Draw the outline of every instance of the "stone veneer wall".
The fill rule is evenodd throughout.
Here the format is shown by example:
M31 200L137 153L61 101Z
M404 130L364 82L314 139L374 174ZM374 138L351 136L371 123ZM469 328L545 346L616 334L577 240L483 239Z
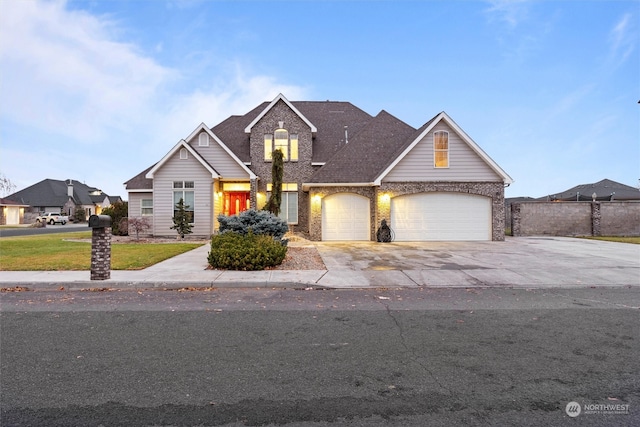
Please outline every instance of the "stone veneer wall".
M298 183L298 196L299 214L298 223L293 230L305 233L309 232L309 203L308 194L302 190L302 183L308 182L313 173L318 168L311 166L313 136L308 125L283 102L279 100L252 129L250 137L251 169L257 176L262 177L258 182L254 190L252 185L251 205L261 210L262 206L257 205L257 193L266 194L266 185L271 182L272 162L264 160L264 134L272 134L280 127L279 122L283 121L283 127L289 134L298 134L298 161L284 161L283 183Z
M601 213L600 230L602 236L640 236L640 202L617 202L600 202L600 215Z
M375 235L376 225L375 217L376 213L376 207L375 198L376 192L375 187L369 186L365 187L359 186L351 187L312 187L309 189L310 205L309 230L310 240L315 241L322 241L322 216L321 212L322 198L339 193L349 193L356 194L367 197L370 201L370 240L373 240L373 236Z
M613 202L525 202L513 203L511 209L513 236L549 235L562 236L640 236L640 202Z
M111 230L110 226L105 228L92 228L92 240L91 261L90 276L91 280L105 280L110 278L111 260Z
M354 193L370 198L370 214L371 222L370 239L375 241L375 234L383 218L390 222L390 200L394 197L403 195L430 192L448 192L474 194L489 197L492 201L492 241L504 241L505 237L504 218L505 214L504 201L504 187L502 183L496 182L396 182L392 183L384 183L379 187L313 187L308 190L311 198L309 227L311 240L318 241L322 238L321 200L314 200L314 196L319 195L320 199L329 195L339 193Z

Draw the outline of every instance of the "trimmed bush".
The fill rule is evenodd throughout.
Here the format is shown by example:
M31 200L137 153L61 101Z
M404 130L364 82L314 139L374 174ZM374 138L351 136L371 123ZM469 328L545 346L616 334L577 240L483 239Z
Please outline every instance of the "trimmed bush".
M285 257L287 250L287 246L268 235L257 235L250 231L245 235L234 232L227 232L212 236L211 245L211 250L208 255L208 262L214 268L218 269L241 270L245 271L256 270L261 270L281 264Z
M237 215L230 216L218 215L219 229L221 234L232 232L243 235L247 235L250 231L255 235L265 235L272 236L275 240L286 244L286 240L282 239L288 230L288 225L284 220L267 211L250 209L242 212Z

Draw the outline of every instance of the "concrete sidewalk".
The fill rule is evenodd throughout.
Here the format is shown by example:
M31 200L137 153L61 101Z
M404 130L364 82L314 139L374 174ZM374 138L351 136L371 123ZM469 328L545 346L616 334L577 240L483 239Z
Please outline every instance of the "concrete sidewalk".
M0 271L0 287L22 286L32 289L58 289L63 286L67 290L96 288L127 289L202 287L301 288L351 288L462 287L548 288L640 286L640 245L555 237L529 237L525 238L509 238L504 242L433 242L380 244L375 242L314 242L328 270L271 270L250 272L207 270L208 244L140 271L112 271L109 280L90 281L90 271Z

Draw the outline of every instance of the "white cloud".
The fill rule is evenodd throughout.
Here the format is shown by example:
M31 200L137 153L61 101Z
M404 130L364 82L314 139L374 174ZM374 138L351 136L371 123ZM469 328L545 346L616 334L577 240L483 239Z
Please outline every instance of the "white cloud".
M303 97L304 89L278 82L276 77L258 75L228 59L232 66L226 69L218 63L216 67L185 61L184 69L167 67L151 56L164 49L161 43L146 54L137 46L122 40L128 31L112 16L97 16L81 10L70 10L65 0L47 1L3 1L0 16L0 97L0 130L2 134L2 172L22 188L45 178L60 179L80 179L111 194L123 194L122 183L162 157L171 146L187 135L202 121L211 126L232 114L243 114L263 101L270 101L281 91L291 99ZM100 156L95 155L96 147L104 147Z
M1 111L3 117L24 125L36 125L54 133L60 133L86 141L107 133L110 128L127 129L133 118L144 112L158 87L171 78L176 72L158 64L137 52L134 46L114 40L115 24L81 11L67 11L63 1L49 2L21 1L4 3L0 21L0 64L3 70L3 101Z
M609 37L611 49L610 53L613 63L617 66L625 62L631 54L635 48L638 40L637 31L633 24L632 13L626 13L614 26L610 33Z
M528 14L528 8L527 4L529 0L490 0L487 2L491 5L487 10L487 11L492 19L496 19L505 23L511 29L515 29L521 22L527 18Z

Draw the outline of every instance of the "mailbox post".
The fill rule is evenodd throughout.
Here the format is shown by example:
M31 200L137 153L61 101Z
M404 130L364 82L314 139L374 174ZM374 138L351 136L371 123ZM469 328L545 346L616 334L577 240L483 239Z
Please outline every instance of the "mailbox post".
M110 278L111 259L111 217L107 215L91 215L88 222L89 227L92 228L91 274L91 280L105 280Z

